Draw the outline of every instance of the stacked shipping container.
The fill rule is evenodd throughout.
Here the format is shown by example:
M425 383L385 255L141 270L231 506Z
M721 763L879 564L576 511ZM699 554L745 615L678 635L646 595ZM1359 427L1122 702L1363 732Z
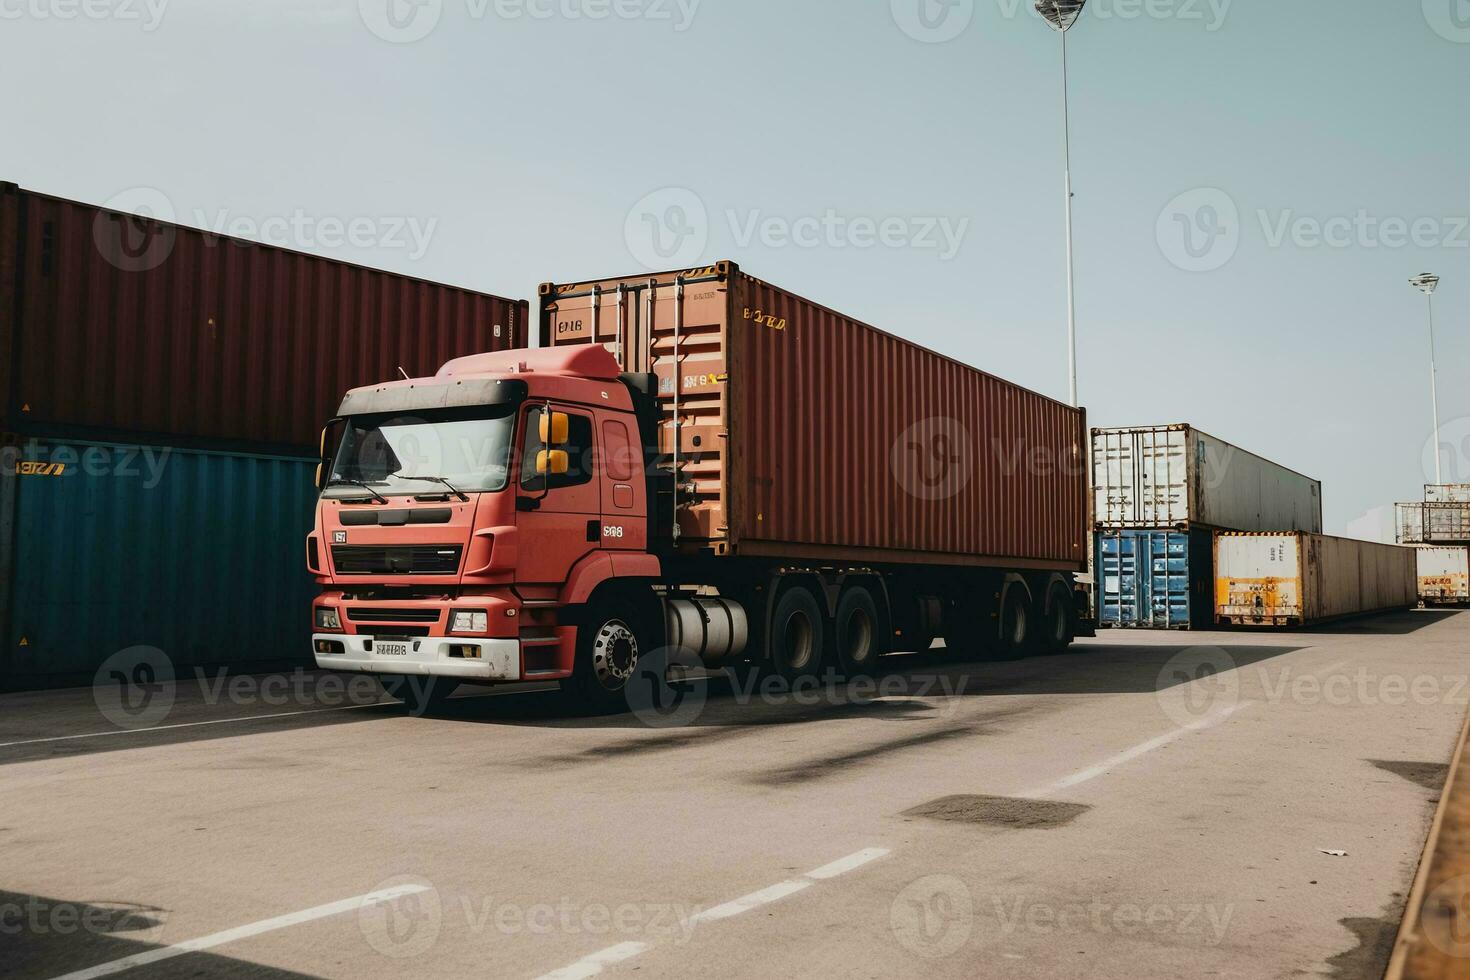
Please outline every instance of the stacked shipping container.
M0 689L87 680L109 654L136 644L159 646L179 665L261 665L308 660L306 613L313 590L301 555L311 515L318 432L349 387L394 377L400 368L420 377L455 356L526 345L528 304L127 215L0 185L0 431L6 431L0 486Z
M1426 604L1456 604L1470 602L1470 577L1461 572L1470 551L1470 485L1463 484L1426 485L1423 502L1401 503L1396 506L1399 542L1419 549L1420 600Z
M1203 628L1213 624L1215 615L1213 534L1219 530L1296 530L1318 533L1322 530L1321 483L1185 425L1093 429L1092 455L1096 600L1100 626L1180 629Z

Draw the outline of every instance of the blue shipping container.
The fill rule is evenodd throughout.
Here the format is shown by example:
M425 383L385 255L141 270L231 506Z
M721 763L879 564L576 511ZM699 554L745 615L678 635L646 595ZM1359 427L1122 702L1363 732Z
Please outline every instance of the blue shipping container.
M6 648L0 663L0 688L32 688L89 682L100 664L119 650L142 645L161 648L178 668L273 668L310 662L310 602L318 590L305 568L304 544L313 522L315 460L93 443L32 441L10 442L0 480L0 559L6 559L5 616L0 625Z
M1170 629L1208 628L1213 622L1213 536L1211 530L1197 528L1184 531L1132 530L1098 532L1096 542L1098 622L1101 626Z

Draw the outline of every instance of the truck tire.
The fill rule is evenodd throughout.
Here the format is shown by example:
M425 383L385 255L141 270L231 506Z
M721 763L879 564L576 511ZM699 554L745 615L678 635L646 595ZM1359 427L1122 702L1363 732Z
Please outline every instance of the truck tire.
M848 677L872 676L877 670L879 657L885 652L884 645L885 631L877 603L868 589L860 585L845 589L839 600L835 620L834 636L836 660L843 674Z
M772 613L770 628L770 660L772 669L789 684L803 677L819 676L825 655L825 619L821 607L812 592L803 585L797 584L789 587L782 593Z
M605 595L589 604L578 622L573 678L563 683L563 692L569 696L572 708L580 713L598 715L616 713L628 709L627 688L637 669L639 661L654 649L654 631L648 611L633 597Z
M1002 604L997 642L993 659L1002 660L1017 660L1028 656L1033 650L1036 640L1036 617L1032 603L1025 589L1014 585L1006 591Z
M1075 637L1076 627L1076 615L1072 597L1069 591L1058 585L1053 585L1048 600L1048 607L1042 617L1039 644L1044 653L1057 654L1065 652L1071 645Z
M458 682L440 678L392 675L379 675L377 680L386 694L403 702L413 717L435 716L442 713L450 697L459 686Z

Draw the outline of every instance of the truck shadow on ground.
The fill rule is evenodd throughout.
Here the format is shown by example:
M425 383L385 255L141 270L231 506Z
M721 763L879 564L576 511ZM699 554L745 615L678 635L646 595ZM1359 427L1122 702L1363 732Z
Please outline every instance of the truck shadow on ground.
M4 916L0 936L0 957L7 980L54 977L149 952L165 945L157 940L170 915L167 910L124 902L99 900L73 901L0 890L0 912ZM310 975L264 966L207 952L193 952L130 972L155 976L225 976L258 978L262 980L308 980Z
M1302 645L1174 645L1121 646L1083 645L1066 654L999 663L963 659L942 649L885 657L878 677L850 682L833 677L791 689L782 684L739 682L727 676L713 676L661 691L662 699L640 698L636 710L599 717L568 717L564 703L544 694L501 694L477 698L466 689L451 702L441 717L457 722L558 728L642 730L731 728L740 730L850 718L898 721L942 717L955 698L981 701L986 697L1109 694L1152 694L1226 670L1251 666L1304 649ZM633 743L598 746L586 751L601 757L650 751ZM986 723L1003 716L1040 709L1034 705L1022 707L998 701L995 710L973 720ZM666 732L659 741L675 748L680 736Z

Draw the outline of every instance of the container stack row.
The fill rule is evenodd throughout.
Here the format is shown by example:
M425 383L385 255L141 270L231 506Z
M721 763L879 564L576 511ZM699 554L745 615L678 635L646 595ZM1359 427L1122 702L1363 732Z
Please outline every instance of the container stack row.
M1353 615L1410 608L1419 595L1414 552L1403 547L1323 536L1321 483L1187 425L1094 429L1092 447L1095 593L1100 626L1166 629L1199 629L1213 626L1294 627Z
M0 183L0 690L88 682L109 656L138 645L158 648L180 669L219 667L272 669L302 662L302 621L316 588L305 570L304 543L312 525L319 435L346 388L398 376L430 374L449 357L526 344L528 306L516 301L117 213Z
M1092 446L1095 587L1098 621L1100 626L1165 629L1202 629L1215 624L1215 534L1220 531L1290 530L1320 534L1322 527L1321 483L1185 424L1093 429Z
M1397 504L1396 511L1399 542L1416 548L1420 601L1427 605L1470 605L1470 484L1426 485L1423 502Z

